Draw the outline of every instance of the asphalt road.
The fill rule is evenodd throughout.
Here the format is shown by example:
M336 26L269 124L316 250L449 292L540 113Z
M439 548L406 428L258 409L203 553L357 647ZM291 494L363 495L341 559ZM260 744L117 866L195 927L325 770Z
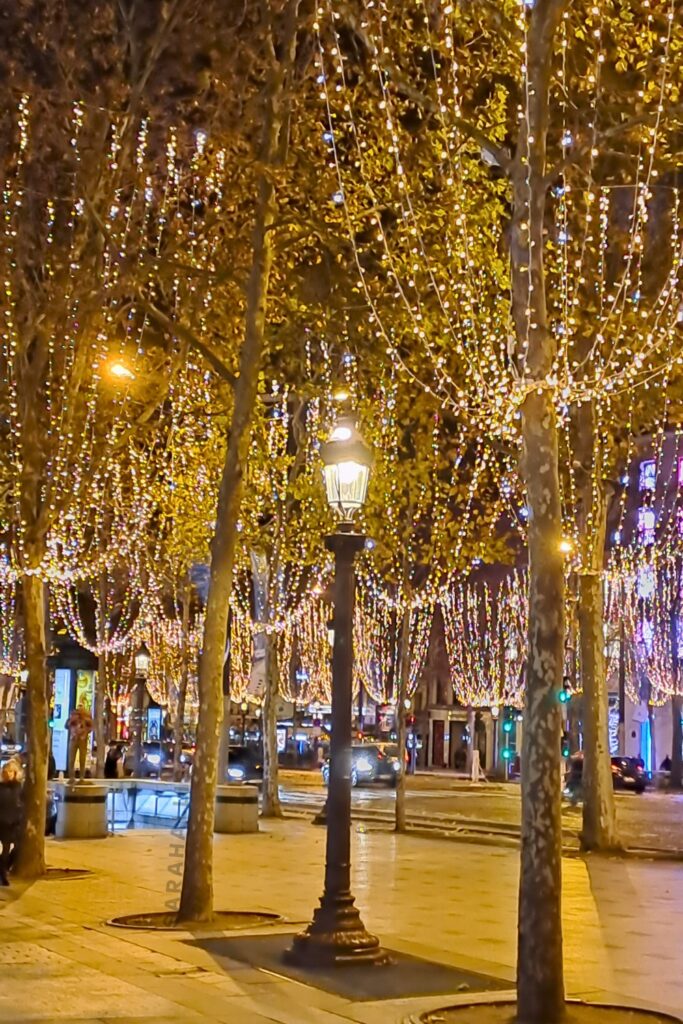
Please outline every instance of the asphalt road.
M515 834L520 822L520 791L517 785L481 784L475 787L462 782L441 777L418 776L408 780L407 797L407 810L411 826L417 828L424 824L434 828L441 824L444 831L471 829ZM642 795L616 793L618 821L622 840L627 846L683 852L683 795L651 790ZM352 795L354 813L365 818L376 817L378 821L389 819L394 810L395 794L391 789L379 786L356 787ZM291 809L306 809L323 804L325 796L324 786L317 784L311 785L315 777L308 776L299 783L297 773L289 772L283 777L282 796ZM564 805L563 817L567 832L579 832L581 821L581 809Z

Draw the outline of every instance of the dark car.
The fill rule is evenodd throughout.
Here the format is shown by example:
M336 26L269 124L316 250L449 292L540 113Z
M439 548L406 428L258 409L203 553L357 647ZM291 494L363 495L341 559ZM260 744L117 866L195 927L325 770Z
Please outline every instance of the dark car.
M631 790L637 793L643 793L649 783L642 759L631 757L612 757L611 762L613 785L615 789Z
M159 778L166 767L173 762L173 750L170 745L159 741L146 741L142 745L139 774L139 778ZM135 749L133 743L124 750L124 775L131 776L135 773Z
M630 757L612 756L611 761L611 766L613 786L614 790L629 790L639 794L643 793L649 783L643 762L640 758ZM565 789L576 799L581 799L581 790L583 766L583 752L577 752L569 759L569 768L565 781Z
M263 778L263 760L261 752L245 745L230 745L228 755L227 782L261 782Z
M140 778L169 778L173 775L174 755L174 743L170 741L147 741L142 744L142 754L140 768ZM195 749L184 743L180 755L180 765L186 774L191 770ZM134 772L134 747L131 743L124 751L124 775L131 776Z
M376 744L365 743L351 745L351 783L354 787L361 784L378 782L392 787L396 786L399 767L398 747L390 744ZM329 759L327 759L321 768L324 785L329 785Z

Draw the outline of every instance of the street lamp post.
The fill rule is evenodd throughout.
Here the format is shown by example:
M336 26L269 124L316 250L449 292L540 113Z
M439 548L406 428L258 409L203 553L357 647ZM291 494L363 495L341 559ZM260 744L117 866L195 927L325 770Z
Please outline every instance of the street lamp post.
M135 654L135 680L133 714L133 750L134 772L135 777L139 777L142 759L142 732L145 685L149 669L150 655L146 646L143 642Z
M306 966L340 965L358 962L375 963L387 960L378 939L366 930L354 901L350 886L351 764L353 648L353 617L355 590L354 558L364 547L365 537L353 531L352 516L365 502L372 459L371 452L358 433L351 417L338 422L321 451L324 468L324 480L328 502L341 519L337 532L326 538L326 545L335 558L334 603L334 637L332 661L332 686L330 764L327 804L326 859L323 896L306 931L296 936L286 956L289 961Z
M144 702L144 695L150 660L150 654L143 641L134 656L135 674L135 679L131 720L133 744L133 783L130 789L130 815L127 828L134 829L138 786L136 781L140 776L142 757L142 726Z

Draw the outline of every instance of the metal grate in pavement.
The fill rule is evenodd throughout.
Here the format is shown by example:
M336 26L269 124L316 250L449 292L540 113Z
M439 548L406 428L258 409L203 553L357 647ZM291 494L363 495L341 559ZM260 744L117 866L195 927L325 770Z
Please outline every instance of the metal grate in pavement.
M510 990L512 983L500 978L468 971L387 949L391 961L387 966L353 965L334 968L307 969L284 963L284 953L290 947L294 932L264 935L198 939L191 942L211 954L219 965L229 969L228 961L238 961L311 986L353 1001L373 1001L460 993Z

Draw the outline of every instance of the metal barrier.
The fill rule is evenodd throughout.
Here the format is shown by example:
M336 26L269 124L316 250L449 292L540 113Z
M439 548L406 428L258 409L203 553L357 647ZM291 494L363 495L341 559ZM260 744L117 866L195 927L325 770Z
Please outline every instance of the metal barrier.
M112 832L126 828L133 828L137 822L157 827L178 828L184 823L188 812L190 786L189 782L177 782L149 779L126 778L115 780L103 780L108 789L107 806L109 827Z

